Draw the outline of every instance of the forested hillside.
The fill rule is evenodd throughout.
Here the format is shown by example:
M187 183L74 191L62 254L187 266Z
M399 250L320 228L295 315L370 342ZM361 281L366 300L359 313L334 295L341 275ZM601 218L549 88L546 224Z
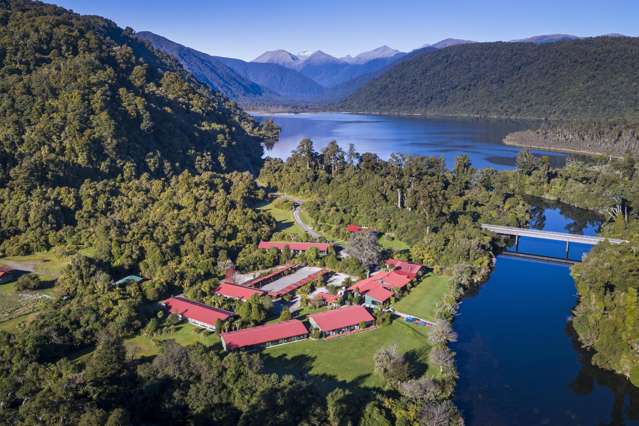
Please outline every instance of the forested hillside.
M131 33L102 18L76 16L56 7L18 2L5 2L0 18L0 135L0 184L26 187L42 184L79 186L82 180L116 176L124 171L135 176L144 172L166 176L186 170L256 170L260 163L261 151L259 134L261 130L250 117L218 93L213 93L195 81L167 56L160 57L134 38Z
M96 17L81 17L56 7L36 3L16 1L3 3L0 12L0 177L0 196L2 223L0 229L0 252L16 254L46 249L70 237L72 228L82 224L85 218L112 214L124 205L113 200L128 193L123 183L138 180L145 186L154 179L167 182L181 173L208 173L255 171L260 167L264 136L276 137L277 129L269 124L261 127L231 101L199 84L169 57L159 56L133 37L131 30L122 30L110 21ZM222 189L230 192L236 177L211 177L205 189L215 192ZM241 184L245 196L251 198L251 184ZM108 178L109 187L99 182Z
M560 119L605 119L612 118L636 121L639 117L639 92L636 86L639 76L639 39L624 37L601 37L539 45L532 43L477 43L454 46L434 52L424 53L403 61L363 87L344 101L340 108L352 111L392 113Z

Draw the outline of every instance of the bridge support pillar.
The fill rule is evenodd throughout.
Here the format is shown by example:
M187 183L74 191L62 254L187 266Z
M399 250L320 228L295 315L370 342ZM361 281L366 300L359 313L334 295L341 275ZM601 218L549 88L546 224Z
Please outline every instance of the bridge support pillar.
M570 242L568 241L566 241L565 252L565 258L568 259L569 259Z
M519 235L515 235L515 252L518 253L519 239Z

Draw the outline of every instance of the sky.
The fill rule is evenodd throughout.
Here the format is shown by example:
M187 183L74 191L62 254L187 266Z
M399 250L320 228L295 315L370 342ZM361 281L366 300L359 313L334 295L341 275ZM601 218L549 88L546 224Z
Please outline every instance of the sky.
M449 37L481 41L512 40L540 34L563 33L585 36L618 33L639 37L639 0L412 0L118 0L52 0L57 4L81 14L93 14L107 17L121 26L129 26L138 31L151 31L177 42L209 54L251 60L268 50L283 49L293 52L322 50L337 57L352 55L384 45L403 51L408 51Z

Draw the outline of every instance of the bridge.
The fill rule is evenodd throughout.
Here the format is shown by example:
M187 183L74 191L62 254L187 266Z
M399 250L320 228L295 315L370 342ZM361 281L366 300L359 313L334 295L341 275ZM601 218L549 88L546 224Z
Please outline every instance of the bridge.
M497 225L486 224L482 224L481 228L502 235L515 236L515 253L518 253L519 241L519 237L525 237L557 241L561 241L566 243L566 259L569 258L570 243L575 243L589 245L595 245L605 241L615 244L619 244L627 242L626 240L609 238L594 236L581 235L541 230L521 228Z

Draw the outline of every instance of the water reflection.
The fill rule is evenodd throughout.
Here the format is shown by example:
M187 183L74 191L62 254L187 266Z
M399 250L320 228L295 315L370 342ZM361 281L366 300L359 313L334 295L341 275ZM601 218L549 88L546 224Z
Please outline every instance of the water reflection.
M500 256L491 277L478 291L465 297L455 324L460 339L454 346L460 378L455 397L468 425L639 425L639 391L622 376L597 368L591 364L591 354L581 349L570 322L570 315L577 302L576 290L567 265ZM585 211L559 204L535 201L534 228L595 235L601 223L601 219ZM521 239L522 248L543 255L553 255L566 249L563 243ZM576 249L570 256L580 255Z
M512 169L515 165L515 158L521 148L504 145L501 140L509 133L534 126L530 121L482 119L444 119L333 113L303 113L301 114L254 114L259 119L273 119L282 129L280 140L266 155L279 158L287 158L302 138L310 138L314 141L316 149L321 149L332 140L336 140L341 147L346 150L351 142L359 152L372 152L385 159L393 153L443 157L448 167L453 167L456 157L466 153L471 159L473 166L481 168L490 167L501 170ZM552 165L558 166L563 165L567 156L562 153L539 150L532 150L535 154L549 156Z
M574 380L570 385L570 389L577 395L585 395L592 394L597 386L603 386L607 388L612 392L614 396L610 411L610 422L606 425L621 425L639 422L639 389L630 383L628 379L621 375L614 374L610 372L597 367L592 364L592 353L581 348L577 334L570 322L566 326L566 334L570 339L577 354L581 368Z

